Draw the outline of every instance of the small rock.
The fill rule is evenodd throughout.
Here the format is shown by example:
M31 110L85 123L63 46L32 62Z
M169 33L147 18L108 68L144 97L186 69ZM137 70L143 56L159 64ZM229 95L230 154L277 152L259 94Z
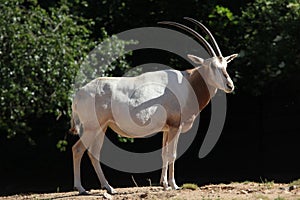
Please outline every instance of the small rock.
M295 190L297 187L296 185L293 185L289 187L289 191Z
M157 192L161 190L158 188L150 188L150 191Z
M245 190L249 193L252 193L256 191L252 189L251 189L249 189Z
M239 191L243 194L248 194L248 192L244 190Z
M144 193L140 195L140 198L145 198L149 195L146 193Z
M287 190L287 188L285 187L279 187L280 190Z

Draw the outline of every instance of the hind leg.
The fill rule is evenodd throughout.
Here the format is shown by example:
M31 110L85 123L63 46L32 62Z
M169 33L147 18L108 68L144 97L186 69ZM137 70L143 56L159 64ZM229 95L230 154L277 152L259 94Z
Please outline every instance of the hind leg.
M163 134L162 151L162 169L160 183L166 191L168 188L167 172L168 170L168 160L167 155L168 151L167 147L168 149L167 141L168 137L168 133L166 130Z
M86 150L86 149L81 140L79 140L73 145L72 150L73 154L73 158L74 176L74 188L76 188L79 192L81 194L86 194L86 190L82 187L81 183L80 166L81 160L83 155Z
M74 177L74 188L76 188L79 192L79 194L87 194L86 190L82 187L81 180L81 173L80 168L82 156L84 155L84 153L87 149L92 143L94 138L93 135L96 132L91 131L91 129L84 128L83 133L79 140L73 145L72 149L73 157Z
M104 138L106 129L106 127L102 130L98 131L91 145L88 150L88 154L92 164L95 170L99 180L101 184L101 187L106 189L110 194L114 194L116 193L114 189L109 184L105 177L100 164L100 155L101 149L103 145Z

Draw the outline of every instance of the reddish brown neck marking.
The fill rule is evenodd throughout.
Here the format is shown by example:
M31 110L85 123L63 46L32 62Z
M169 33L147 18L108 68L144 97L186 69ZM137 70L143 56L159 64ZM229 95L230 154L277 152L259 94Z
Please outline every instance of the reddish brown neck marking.
M187 79L192 87L197 97L199 107L199 111L200 111L209 103L210 99L210 94L206 84L203 78L196 68L192 69L190 69L186 70L187 74Z

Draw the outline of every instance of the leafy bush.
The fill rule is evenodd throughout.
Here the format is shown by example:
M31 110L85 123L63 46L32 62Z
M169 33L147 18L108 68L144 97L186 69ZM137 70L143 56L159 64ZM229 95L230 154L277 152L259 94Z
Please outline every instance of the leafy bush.
M0 24L1 34L0 41L1 45L0 54L0 75L1 73L0 86L1 96L0 100L1 110L0 127L6 132L8 137L12 137L18 133L25 133L31 129L27 125L27 120L32 115L38 117L46 113L54 114L57 116L66 114L69 104L66 100L70 90L70 86L79 66L79 61L86 55L92 44L88 39L90 32L87 27L92 23L86 20L69 15L69 7L62 5L58 8L51 8L47 11L38 6L33 0L25 4L24 1L10 0L0 4L1 9ZM80 25L86 23L88 26Z
M239 21L239 29L238 29L240 37L236 45L241 51L241 59L237 63L240 67L240 74L242 78L241 85L243 89L252 91L255 94L261 94L264 87L274 80L277 82L281 79L287 79L298 71L299 74L300 56L300 40L299 36L300 28L299 24L300 18L300 3L296 0L257 0L254 2L249 4L243 11Z
M35 0L27 1L12 0L2 2L0 4L1 13L0 18L0 42L1 46L0 51L0 106L0 125L1 133L10 138L18 134L22 133L33 143L29 133L32 127L29 126L30 120L39 118L53 116L48 120L57 119L61 116L68 116L71 102L69 98L73 89L72 85L82 62L88 54L100 41L93 42L91 39L91 33L90 29L94 22L71 14L68 4L60 3L55 7L51 7L46 9L41 8ZM99 53L108 54L119 53L124 51L125 42L113 37L113 44L109 49L105 49ZM108 75L117 69L121 71L128 67L124 61L125 57L121 57L115 62L116 66L106 66L104 75ZM103 28L100 31L104 38L109 38ZM66 143L59 143L63 147ZM32 126L39 126L39 124L35 124Z

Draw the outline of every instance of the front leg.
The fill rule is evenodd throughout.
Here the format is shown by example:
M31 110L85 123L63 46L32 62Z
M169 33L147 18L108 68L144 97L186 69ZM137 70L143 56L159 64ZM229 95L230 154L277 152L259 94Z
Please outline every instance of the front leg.
M169 169L169 181L168 181L171 188L176 190L180 189L177 185L175 180L174 173L174 166L177 155L177 147L179 136L181 131L180 127L177 131L176 129L171 132L170 133L168 144L169 148L168 146L169 151L167 155L168 155Z
M169 166L169 181L168 181L171 188L175 190L177 190L181 188L177 186L174 175L174 165L175 161L174 161L170 163Z

